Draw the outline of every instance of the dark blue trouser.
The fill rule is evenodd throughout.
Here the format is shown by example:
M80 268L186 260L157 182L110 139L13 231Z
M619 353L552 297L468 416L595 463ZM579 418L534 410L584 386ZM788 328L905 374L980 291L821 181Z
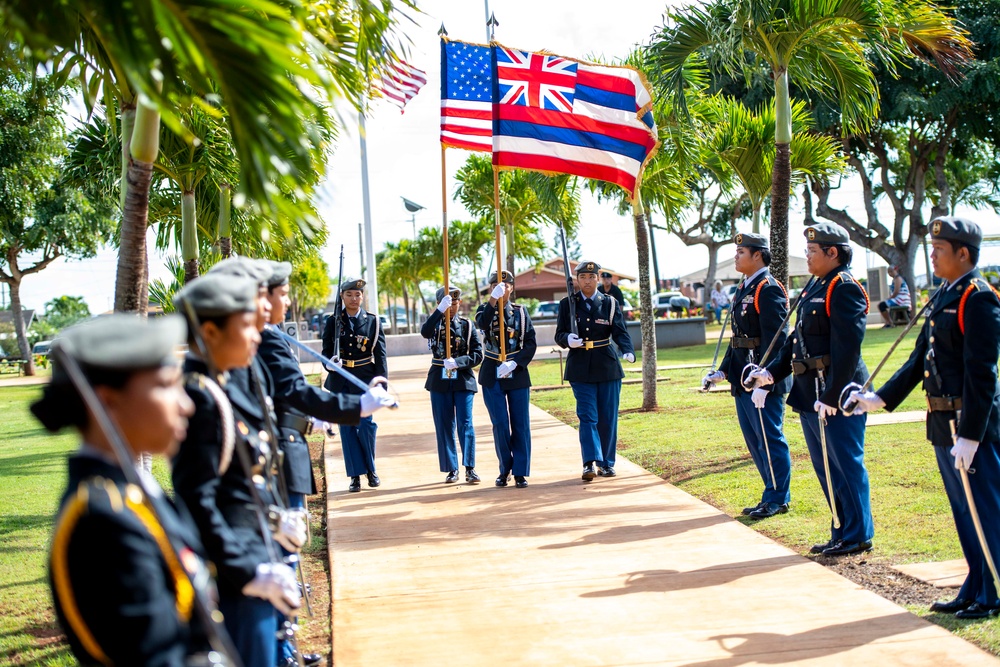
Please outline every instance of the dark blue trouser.
M294 659L295 655L292 643L284 639L278 640L278 656L283 659ZM305 498L305 494L298 493L289 491L289 509L306 508ZM286 616L277 611L277 626L280 627L284 624ZM281 551L285 557L289 556L291 552L286 551L282 546ZM295 564L292 569L297 569L299 565Z
M854 416L838 415L827 418L826 431L829 461L835 501L835 509L842 526L838 529L833 527L831 518L831 537L833 541L842 540L848 543L858 543L871 540L874 534L870 503L870 488L868 474L864 464L864 440L866 415ZM800 412L800 419L815 473L829 502L819 429L821 425L816 412Z
M592 383L574 381L571 385L577 404L576 410L579 421L579 436L583 462L595 461L601 467L613 467L616 461L617 425L621 379L609 381Z
M245 667L274 667L277 663L277 648L276 635L278 627L277 612L270 602L254 597L237 595L233 596L220 596L219 608L224 617L224 624Z
M785 504L790 501L790 486L791 461L788 444L783 432L783 420L785 408L784 396L769 393L763 409L758 412L751 399L751 392L743 392L735 398L737 416L747 447L764 483L764 490L760 500L768 503ZM760 426L763 417L764 431ZM773 467L774 481L770 475ZM768 450L770 454L770 466L768 462Z
M950 453L950 446L935 446L937 462L951 507L962 550L969 567L969 573L957 597L968 599L992 606L999 602L994 582L976 532L960 476L960 471L955 468L955 459ZM1000 477L1000 443L981 443L972 462L973 473L969 475L970 487L991 555L999 567L997 559L1000 554L1000 489L996 486Z
M349 477L361 476L371 472L375 472L375 449L377 425L369 415L361 418L357 426L340 425L339 428L347 473Z
M459 464L457 456L456 433L461 444L462 462L466 467L475 467L475 454L476 450L475 433L472 420L474 391L439 392L430 391L432 412L435 429L440 472L449 472L458 470Z
M505 390L498 381L491 387L483 386L483 397L492 422L495 448L499 464L500 474L512 474L516 476L530 476L531 439L529 413L529 387Z

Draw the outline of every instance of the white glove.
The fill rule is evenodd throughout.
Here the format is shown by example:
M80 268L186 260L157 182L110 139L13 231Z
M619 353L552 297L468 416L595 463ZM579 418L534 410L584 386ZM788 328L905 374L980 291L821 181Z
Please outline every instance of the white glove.
M286 616L290 616L301 606L301 599L296 579L293 570L285 564L265 562L258 564L254 578L242 588L242 593L247 596L257 597L268 601L280 612Z
M517 367L517 362L509 360L501 363L497 366L497 373L498 377L502 378L507 376L511 374Z
M437 310L442 313L445 313L452 305L452 298L450 294L445 294L442 298L437 307Z
M366 393L361 396L361 417L366 417L371 415L378 410L386 407L390 407L395 404L395 400L382 386L375 386L368 389Z
M838 408L828 405L817 400L814 404L814 409L817 413L820 420L824 420L832 416L836 416L838 413Z
M866 412L871 412L885 407L885 401L873 391L861 391L857 390L850 393L849 400L855 400L857 405L852 414L856 415L860 415Z
M702 382L702 385L714 385L726 379L726 374L720 370L716 370L705 375Z
M443 365L446 370L450 371L457 370L458 366L457 362L452 358L447 358L443 361Z
M623 355L623 359L629 363L634 363L635 361L635 355L632 353L627 353Z
M770 392L762 388L757 387L752 391L751 398L752 402L756 408L763 409L765 405L768 396Z
M273 536L275 541L279 543L285 550L294 553L299 552L306 541L308 533L307 522L307 513L305 509L297 508L282 510Z
M968 471L971 467L975 455L979 445L979 443L963 437L956 437L955 443L950 452L955 458L955 468Z
M501 299L506 293L506 284L502 282L495 286L491 293L491 297L496 300Z
M774 384L773 376L763 367L749 373L749 379L752 380L752 387L755 388Z
M328 366L335 366L339 368L343 368L343 362L338 355L329 360Z
M578 348L583 347L584 343L582 339L578 335L570 333L567 339L567 342L570 348Z

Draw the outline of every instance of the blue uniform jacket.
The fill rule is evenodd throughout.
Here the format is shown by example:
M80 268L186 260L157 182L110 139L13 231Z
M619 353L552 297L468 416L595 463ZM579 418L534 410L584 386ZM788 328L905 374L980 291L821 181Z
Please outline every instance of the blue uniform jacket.
M362 307L357 316L356 330L352 330L346 310L342 311L340 319L340 358L346 362L356 362L371 359L371 363L350 367L345 363L343 370L352 374L367 384L376 376L388 377L385 337L377 315L366 312ZM337 393L362 394L362 390L336 373L330 373L327 378L324 385L329 391ZM323 356L332 357L334 349L334 317L329 317L323 335Z
M478 389L473 369L483 361L482 347L477 333L471 321L461 316L456 316L451 322L451 354L458 366L456 378L449 380L444 378L442 374L443 365L431 364L425 386L428 391L443 392L470 391L475 393ZM442 361L445 357L445 330L443 324L443 314L435 308L421 328L421 335L429 341L433 359Z
M741 383L742 370L749 363L761 363L761 357L774 337L778 336L771 354L781 348L787 337L787 329L780 329L789 305L785 291L780 284L767 270L746 283L734 294L730 318L732 336L755 344L752 348L734 347L732 340L718 368L725 373L731 385L731 395L738 396L746 393ZM764 388L777 395L786 395L791 385L791 378L786 379Z
M166 497L145 498L155 508L158 524L140 499L136 487L129 487L120 468L100 458L88 455L75 455L69 458L69 476L51 546L49 575L56 612L72 650L81 664L149 665L159 667L180 667L187 665L186 656L209 649L204 631L192 605L178 604L178 590L190 590L186 577L177 576L176 566L197 570L204 567L202 546L193 523L182 506L174 507ZM169 549L163 550L149 528L158 527L182 557L180 564ZM75 607L74 623L67 622L67 606Z
M634 352L631 339L625 327L621 310L613 297L596 292L592 298L593 305L589 313L584 306L582 292L574 293L578 336L585 341L599 341L611 339L614 344L605 345L588 350L584 348L570 348L566 362L565 379L570 382L604 382L623 378L624 374L618 356ZM555 337L556 344L568 349L568 336L572 333L569 309L569 297L560 300Z
M536 337L534 328L529 315L524 307L517 304L505 303L505 349L508 361L515 361L517 365L511 374L501 380L496 377L497 359L500 350L499 331L499 318L497 309L487 301L478 307L475 319L477 328L483 332L484 356L479 375L479 384L485 387L493 387L499 382L503 390L513 390L526 388L531 386L530 376L528 367L536 351Z
M941 293L936 295L909 359L876 393L885 401L887 410L894 410L920 382L928 396L960 397L962 401L961 417L957 424L957 435L974 441L994 443L1000 441L1000 384L997 377L997 360L1000 353L1000 300L975 270ZM938 446L952 446L949 422L956 414L947 410L930 412L927 421L927 438ZM959 311L964 315L965 332L960 331ZM929 357L933 349L933 364ZM966 294L964 309L961 302Z
M842 389L850 382L864 383L868 376L867 368L861 358L861 345L865 334L868 303L866 292L842 266L814 282L798 302L796 327L767 366L776 384L792 374L794 362L802 359L829 356L825 376L825 388L821 388L818 399L826 405L837 406ZM787 403L798 412L815 412L814 404L817 399L815 381L819 373L813 369L794 377ZM827 299L831 311L827 314Z

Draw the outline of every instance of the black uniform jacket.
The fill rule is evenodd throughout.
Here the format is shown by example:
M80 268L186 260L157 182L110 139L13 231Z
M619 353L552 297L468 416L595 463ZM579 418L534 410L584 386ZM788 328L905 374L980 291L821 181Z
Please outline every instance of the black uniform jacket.
M797 305L797 322L795 328L767 367L777 384L793 372L793 363L806 358L825 357L824 384L817 399L829 406L837 406L842 389L850 382L865 383L868 376L867 368L861 358L861 345L865 334L868 299L863 289L845 269L841 267L814 281ZM801 412L815 412L817 370L809 369L803 374L795 375L787 402L795 410Z
M613 297L596 292L592 297L593 305L590 311L584 308L582 292L574 293L578 336L585 341L595 341L600 344L610 338L614 344L604 344L589 350L582 348L570 348L566 362L565 379L570 382L601 382L622 379L624 375L618 356L634 352L631 339L625 327L621 311ZM569 297L560 300L555 337L555 342L563 348L568 348L568 336L572 333L569 308Z
M239 454L223 447L223 420L218 402L202 379L208 374L205 364L199 359L189 357L185 360L186 390L195 405L195 413L189 420L187 435L173 461L172 478L176 493L184 502L198 527L207 554L216 567L220 594L231 596L239 595L245 585L254 577L257 565L269 560L257 513L254 507L249 479L241 464ZM231 405L236 431L235 447L243 447L252 462L259 462L263 455L255 435L264 429L263 413L256 398L246 394L246 369L242 369L242 378L229 377L221 386ZM275 493L259 484L257 489L263 504L276 504ZM243 430L250 434L250 438L241 437Z
M996 443L1000 440L1000 388L997 376L997 360L1000 353L1000 301L976 269L936 296L909 359L877 393L886 403L887 410L894 410L921 381L924 391L934 397L960 397L962 401L961 417L957 423L957 435L977 442ZM939 446L952 446L949 421L957 416L951 411L930 412L927 421L927 438ZM958 323L961 311L965 328L964 335Z
M431 365L425 386L428 391L443 392L469 391L474 392L478 390L473 369L483 361L483 351L478 335L471 321L461 316L457 316L451 320L451 349L452 357L458 365L456 378L448 380L443 378L442 370L443 366L435 364ZM445 357L445 330L443 324L443 314L436 308L421 327L421 335L428 339L433 359L442 361Z
M727 378L731 384L731 395L738 396L745 393L741 380L743 368L749 363L761 363L761 357L773 338L777 335L772 355L784 345L788 330L781 328L789 306L786 294L779 282L765 270L751 281L745 281L742 287L734 294L730 319L732 336L740 341L735 343L731 340L718 369L726 373ZM786 395L791 385L791 378L763 388L779 395ZM741 347L749 343L752 347Z
M308 446L302 431L288 426L287 418L291 416L306 420L315 417L325 421L351 425L357 424L360 418L360 399L357 395L327 392L307 382L302 372L297 358L289 344L281 336L277 330L269 325L261 334L262 339L257 355L271 374L274 385L273 399L281 438L279 443L284 453L283 469L289 490L297 493L314 494L316 489Z
M95 455L79 454L69 458L69 477L52 541L49 576L57 615L73 652L81 664L145 665L179 667L186 664L185 656L208 650L204 632L193 606L190 575L204 567L201 557L202 548L195 528L183 507L174 507L166 497L146 498L137 487L128 485L121 468ZM165 538L180 554L179 561L168 545L156 542Z
M376 376L388 377L385 337L377 315L366 312L362 307L357 314L357 326L353 328L345 309L340 316L340 358L345 361L362 362L369 360L372 362L350 367L346 362L343 369L357 377L367 384ZM332 392L343 392L362 395L363 391L334 372L329 374L325 382L325 387ZM323 356L332 357L334 349L334 317L329 317L323 336Z
M494 387L499 381L501 389L508 390L522 389L532 386L528 367L536 351L536 337L534 328L526 309L521 305L505 302L504 328L506 360L516 362L516 367L512 373L504 378L498 380L496 373L500 348L499 316L496 307L487 301L478 307L475 319L476 325L483 333L484 357L479 374L479 384L485 387Z
M606 290L602 284L598 286L597 290L603 294L607 294L615 298L620 306L624 306L624 296L620 288L614 284L611 285L610 289Z

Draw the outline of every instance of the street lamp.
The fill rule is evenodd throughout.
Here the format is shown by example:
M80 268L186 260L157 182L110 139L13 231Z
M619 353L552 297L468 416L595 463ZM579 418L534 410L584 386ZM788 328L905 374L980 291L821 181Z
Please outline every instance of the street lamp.
M413 238L416 242L415 213L425 209L425 207L403 197L401 197L406 210L411 213L411 223L413 227Z

